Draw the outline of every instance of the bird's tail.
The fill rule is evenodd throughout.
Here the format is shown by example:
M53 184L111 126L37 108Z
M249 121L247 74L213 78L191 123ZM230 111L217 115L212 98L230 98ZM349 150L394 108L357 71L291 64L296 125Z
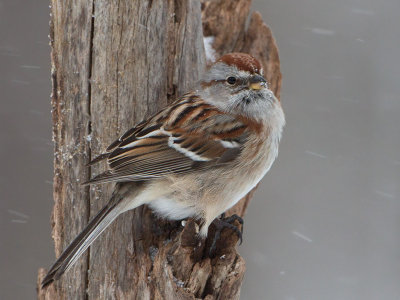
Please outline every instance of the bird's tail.
M117 184L117 187L110 200L90 222L83 230L70 244L64 251L52 266L41 283L43 288L60 278L60 276L70 268L87 249L106 228L114 221L117 216L126 210L124 205L125 201L123 201L131 190L130 188L120 188L120 184Z

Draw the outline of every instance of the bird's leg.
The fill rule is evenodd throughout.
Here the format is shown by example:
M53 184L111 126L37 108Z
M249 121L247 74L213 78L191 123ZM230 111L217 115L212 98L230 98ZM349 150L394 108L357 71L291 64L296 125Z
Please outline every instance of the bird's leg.
M243 219L237 215L235 214L231 216L227 217L225 217L225 213L223 213L220 218L216 218L212 223L215 227L215 232L209 251L209 256L212 257L215 255L217 242L220 238L221 236L221 232L222 232L224 228L228 228L232 230L238 237L240 241L240 245L242 243L243 225ZM240 223L241 227L239 230L238 226L237 226L233 224L236 220Z

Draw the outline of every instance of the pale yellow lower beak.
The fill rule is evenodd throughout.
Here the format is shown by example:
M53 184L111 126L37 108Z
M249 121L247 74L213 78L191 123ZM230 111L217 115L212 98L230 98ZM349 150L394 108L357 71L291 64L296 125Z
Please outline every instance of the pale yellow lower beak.
M251 83L249 86L250 89L255 90L261 90L261 89L266 87L266 83L264 82L258 82L254 83Z
M249 81L249 88L257 91L267 87L266 81L265 78L257 74L256 74L252 76Z

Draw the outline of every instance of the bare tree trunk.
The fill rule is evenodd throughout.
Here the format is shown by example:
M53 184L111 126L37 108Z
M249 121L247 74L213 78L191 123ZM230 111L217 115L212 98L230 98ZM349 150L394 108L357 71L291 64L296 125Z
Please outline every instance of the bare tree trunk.
M248 52L261 60L273 91L279 96L281 78L277 48L270 31L258 13L253 13L247 29L245 28L250 8L250 0L183 1L161 0L134 1L130 0L52 0L50 29L51 33L53 132L55 145L54 206L52 219L53 237L57 256L83 228L91 217L109 200L114 186L110 184L82 188L80 183L105 170L106 166L88 168L84 165L108 146L116 137L142 119L149 116L189 89L199 76L206 65L202 35L214 37L213 47L217 55L234 51ZM38 298L46 299L238 299L245 268L244 260L236 253L237 236L225 230L217 247L218 255L213 260L204 255L204 246L198 247L194 238L195 224L190 221L184 228L175 223L159 220L145 207L140 207L119 217L90 248L88 252L58 281L46 289L38 288ZM229 212L243 216L250 198L249 194ZM39 269L38 283L44 278L45 270Z

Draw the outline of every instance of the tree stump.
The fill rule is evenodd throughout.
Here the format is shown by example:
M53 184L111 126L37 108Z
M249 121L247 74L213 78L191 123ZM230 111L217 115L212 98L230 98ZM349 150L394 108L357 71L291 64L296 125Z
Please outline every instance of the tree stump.
M252 14L247 29L251 0L178 1L156 0L137 1L127 0L51 0L51 23L50 21L53 133L55 146L54 171L54 206L52 218L56 257L84 227L88 221L110 198L114 185L108 184L85 187L80 184L106 169L105 164L89 168L84 165L93 157L102 152L115 138L144 118L149 116L192 87L206 66L206 61L203 40L211 41L216 56L235 51L251 53L262 62L268 82L275 95L279 96L281 78L277 47L270 31L257 12ZM246 264L236 251L237 237L228 230L223 232L217 246L217 256L211 259L204 255L204 245L198 246L195 237L195 223L190 221L183 228L180 223L158 220L145 205L120 216L61 279L45 289L41 289L39 284L47 271L40 269L38 279L38 299L238 299ZM243 216L250 199L251 193L227 213Z

